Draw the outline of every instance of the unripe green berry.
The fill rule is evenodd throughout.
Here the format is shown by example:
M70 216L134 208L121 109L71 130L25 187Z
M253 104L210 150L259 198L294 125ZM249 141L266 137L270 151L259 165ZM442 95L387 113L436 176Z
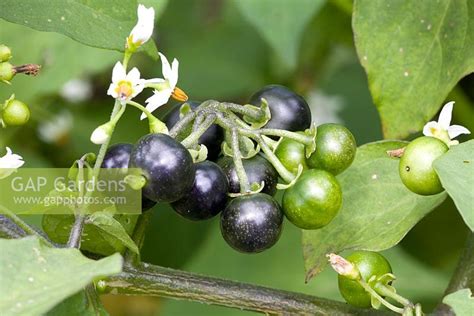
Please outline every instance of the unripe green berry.
M10 48L3 44L0 44L0 62L4 62L9 60L12 56L12 54Z
M26 104L16 99L11 99L7 101L5 106L2 112L2 119L5 126L19 126L23 125L27 123L30 117L30 110Z
M399 164L399 172L402 181L408 189L415 193L422 195L433 195L445 191L436 172L432 165L433 161L448 151L448 147L443 141L438 139L439 138L423 136L414 140L406 147Z
M0 81L4 81L8 82L11 81L16 73L14 69L13 65L7 62L4 62L0 63Z

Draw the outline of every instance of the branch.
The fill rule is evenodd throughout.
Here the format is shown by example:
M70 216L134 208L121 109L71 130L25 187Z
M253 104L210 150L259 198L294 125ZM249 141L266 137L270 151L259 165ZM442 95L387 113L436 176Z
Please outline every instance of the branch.
M447 295L462 289L468 288L474 291L474 233L470 232L464 249L457 266L455 271L445 292L443 296L444 297ZM450 307L442 303L440 303L434 311L433 314L436 315L454 315L454 312L450 308Z
M178 299L185 299L193 301L271 314L350 315L393 315L390 313L367 309L360 309L343 303L315 297L310 295L295 293L259 286L204 276L187 272L145 264L136 267L125 267L123 272L105 280L106 291L115 294L141 295L167 297Z

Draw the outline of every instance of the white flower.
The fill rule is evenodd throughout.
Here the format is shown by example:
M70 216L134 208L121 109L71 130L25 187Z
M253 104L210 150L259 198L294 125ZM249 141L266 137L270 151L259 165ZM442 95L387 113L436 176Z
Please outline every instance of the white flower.
M129 73L127 74L125 69L121 63L117 62L113 68L112 77L112 82L109 87L107 94L119 100L123 103L131 99L137 95L143 90L144 86L144 80L140 79L140 71L136 68L131 69Z
M171 67L169 62L165 56L161 53L159 53L162 64L162 72L164 79L160 78L152 79L146 81L145 83L155 88L154 95L149 98L145 101L147 104L146 108L151 112L152 112L169 101L170 97L173 96L176 100L181 101L185 101L188 99L185 93L180 89L176 86L178 81L178 77L179 63L176 57L173 61ZM146 115L142 113L141 119L145 119Z
M462 134L470 134L470 131L466 128L462 126L458 125L450 125L451 121L454 102L448 102L442 109L438 121L431 121L426 124L423 129L423 135L428 136L435 137L445 142L448 146L460 143L456 140L451 140Z
M144 5L140 4L137 10L138 19L137 23L132 30L127 40L128 45L131 49L133 44L134 47L140 46L149 40L153 32L154 24L155 12L153 8L146 8Z
M13 154L10 148L6 146L7 154L2 157L0 157L0 179L3 179L7 177L17 170L17 168L21 167L24 163L23 158L17 154Z
M77 103L86 101L92 97L93 89L91 82L87 80L76 78L77 79L72 79L66 82L62 87L60 93L63 98L72 103Z
M73 117L69 111L64 110L55 116L50 120L41 122L38 127L39 138L43 141L47 143L62 143L67 137L69 133L73 126Z
M96 128L91 135L90 139L92 143L99 145L101 145L108 141L111 136L112 131L112 127L111 122L102 125Z

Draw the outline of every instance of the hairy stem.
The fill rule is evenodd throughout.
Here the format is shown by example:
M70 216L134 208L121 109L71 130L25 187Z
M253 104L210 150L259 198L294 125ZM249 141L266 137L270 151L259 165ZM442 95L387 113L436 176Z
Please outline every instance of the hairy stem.
M289 171L286 168L280 161L267 144L261 137L257 137L256 139L262 150L265 154L267 159L275 168L283 180L289 183L295 179L295 175L294 175Z
M187 137L181 142L183 146L187 147L185 148L190 148L197 144L197 143L199 139L209 128L215 121L216 120L216 116L214 114L210 114L210 115L206 117L202 123L197 126L196 130L195 130Z
M176 138L180 133L183 130L194 120L197 114L195 111L192 111L188 113L173 126L169 132L169 135L174 138Z
M386 315L390 313L366 309L361 309L350 306L344 303L328 300L304 294L272 289L265 287L210 277L146 264L143 264L135 268L126 267L123 272L105 280L106 291L117 294L156 296L190 300L194 301L271 314L308 315Z
M455 292L461 289L470 288L474 293L474 233L470 232L464 249L457 266L456 269L444 294L443 297L447 295ZM454 313L450 307L442 303L440 303L434 311L433 314L436 315L454 315Z
M240 188L241 193L245 193L250 191L250 187L249 180L243 165L239 144L238 132L236 128L231 129L231 144L235 169L239 180Z

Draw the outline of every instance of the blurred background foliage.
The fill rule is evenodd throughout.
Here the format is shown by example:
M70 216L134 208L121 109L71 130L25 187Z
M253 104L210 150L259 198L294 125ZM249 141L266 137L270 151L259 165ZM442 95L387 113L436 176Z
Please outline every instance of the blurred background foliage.
M248 1L214 0L170 0L156 25L155 40L159 50L181 62L179 84L193 100L217 99L245 103L251 94L267 84L276 83L288 86L304 96L310 105L315 122L340 122L349 127L356 137L359 145L382 138L380 120L371 99L366 77L355 52L351 27L351 0L314 1L311 10L305 10L284 0L275 1L275 6L286 6L288 15L280 17L282 27L298 21L299 28L278 27L279 23L263 13L245 8ZM38 77L17 76L11 86L1 85L0 100L7 99L13 92L32 109L32 119L27 127L0 130L0 148L8 146L25 158L27 167L67 167L82 154L98 150L89 140L92 130L107 119L113 103L106 93L113 64L121 58L119 53L85 46L59 34L38 31L0 20L0 42L13 48L13 64L38 63L44 67ZM180 218L166 205L156 205L143 252L143 259L148 262L174 268L342 300L338 292L335 272L327 270L305 285L300 231L291 225L286 225L280 241L274 248L262 254L254 255L239 254L228 247L220 236L217 218L206 222L194 223ZM397 287L400 292L415 301L420 301L427 311L436 304L446 286L467 233L467 229L451 201L446 201L417 225L397 247L385 252L398 278ZM181 301L160 299L106 296L104 302L111 315L241 315L246 312ZM448 97L457 102L454 120L473 130L474 76L463 78ZM134 142L147 131L147 123L139 121L139 113L130 108L121 121L112 142ZM64 110L73 114L72 126L53 139L40 138L39 128ZM161 66L142 53L131 62L142 71L144 78L161 76ZM171 103L158 109L159 117L176 105ZM39 226L41 218L29 217L30 222ZM280 32L281 42L275 40L275 31Z

